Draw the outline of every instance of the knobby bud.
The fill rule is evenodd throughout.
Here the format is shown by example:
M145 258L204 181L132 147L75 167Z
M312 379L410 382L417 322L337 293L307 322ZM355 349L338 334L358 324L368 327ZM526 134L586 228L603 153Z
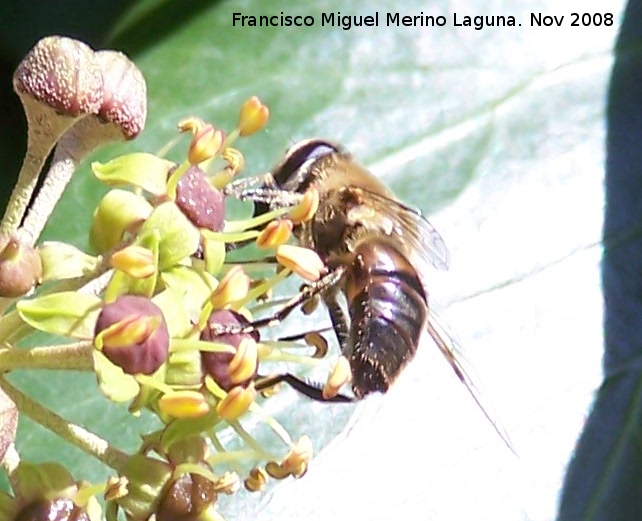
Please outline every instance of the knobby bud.
M32 247L22 244L17 238L8 236L4 234L0 236L0 297L11 298L15 298L24 295L30 291L35 285L39 283L42 275L42 262L39 253Z
M122 53L109 50L95 52L96 61L101 69L104 82L104 94L99 114L103 120L114 124L121 131L124 138L128 140L135 138L144 128L147 112L147 98L146 83L140 70L129 58Z
M42 38L29 52L19 65L14 74L14 88L19 95L26 94L32 99L53 108L59 113L75 117L81 114L97 114L103 100L103 79L101 70L96 61L94 51L87 45L77 40L59 36Z

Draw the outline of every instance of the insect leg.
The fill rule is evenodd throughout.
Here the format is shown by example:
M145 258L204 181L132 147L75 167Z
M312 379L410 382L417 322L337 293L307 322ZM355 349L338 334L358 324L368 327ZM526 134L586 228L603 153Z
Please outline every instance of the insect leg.
M275 186L275 182L271 173L265 173L267 174L258 175L240 179L238 179L226 185L222 190L225 195L236 196L234 195L256 185L261 184L271 187Z
M304 286L300 292L294 296L280 309L271 315L254 321L245 326L219 326L211 329L213 335L249 333L262 327L274 326L284 320L295 309L307 300L337 284L343 275L344 268L340 267L323 276L318 280L308 285Z
M339 394L327 399L322 396L322 388L312 383L307 382L290 373L285 373L258 378L255 384L255 389L260 392L284 381L298 392L316 401L335 403L350 403L355 401L354 398Z
M337 292L328 292L324 297L324 301L327 307L336 336L342 353L344 353L348 338L349 331L346 316L340 304L337 299Z
M282 189L277 186L272 175L268 173L261 176L257 176L238 180L226 186L223 190L224 195L234 197L242 201L251 201L255 203L263 203L275 207L283 207L297 205L301 200L304 194L301 194ZM257 188L253 188L254 185L262 182L263 186Z

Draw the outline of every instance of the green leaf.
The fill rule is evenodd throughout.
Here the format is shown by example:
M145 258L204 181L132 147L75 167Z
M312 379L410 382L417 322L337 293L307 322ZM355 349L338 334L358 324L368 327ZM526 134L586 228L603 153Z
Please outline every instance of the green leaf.
M195 252L199 244L200 236L198 231L173 202L165 202L154 209L141 228L139 234L160 233L159 254L159 269L163 270L173 266Z
M165 285L172 291L170 294L176 294L180 292L181 297L180 299L183 303L182 309L191 317L196 320L199 316L203 306L219 282L207 273L197 271L186 266L175 266L170 269L162 273L161 277ZM182 334L172 335L181 338L185 332L184 330ZM177 307L174 303L173 307Z
M92 162L92 169L97 179L110 186L128 186L141 188L153 195L160 196L166 194L168 172L174 164L155 155L147 153L132 153L123 155L105 163Z
M94 365L99 386L106 398L117 403L122 403L132 399L140 392L140 386L132 375L125 374L121 368L111 362L99 350L94 350Z
M81 339L92 339L94 335L95 322L102 307L102 300L96 296L71 292L60 292L29 300L23 300L17 303L18 312L22 320L37 330L57 335Z
M43 270L42 281L55 280L59 280L84 276L97 267L98 263L98 258L87 254L72 245L63 242L49 241L42 244L37 248L42 261Z
M189 298L193 298L193 296L188 296L189 287L181 288L169 287L151 299L162 311L166 321L170 337L175 338L182 338L192 330L192 324L188 306L182 304Z

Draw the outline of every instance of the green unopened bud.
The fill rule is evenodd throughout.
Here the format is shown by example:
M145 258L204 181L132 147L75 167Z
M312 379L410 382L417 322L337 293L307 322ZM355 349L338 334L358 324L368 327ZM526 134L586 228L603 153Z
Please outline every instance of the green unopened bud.
M102 253L115 247L123 238L125 233L134 231L151 213L153 208L143 197L127 190L114 189L107 193L100 202L94 213L90 235L90 243L97 252Z
M172 475L172 469L168 462L155 459L139 454L129 457L122 474L128 479L128 494L116 500L126 513L129 520L134 521L145 521L153 514Z

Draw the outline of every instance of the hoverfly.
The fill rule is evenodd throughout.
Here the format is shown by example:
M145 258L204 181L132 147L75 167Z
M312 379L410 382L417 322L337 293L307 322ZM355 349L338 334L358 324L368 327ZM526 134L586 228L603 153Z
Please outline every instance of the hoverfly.
M421 213L399 201L389 189L338 145L321 139L309 139L297 143L288 150L280 163L267 175L261 188L244 188L233 193L240 199L251 200L255 203L255 216L291 203L293 194L301 195L314 184L319 193L319 207L311 220L297 226L294 232L301 245L316 251L329 271L315 283L305 288L282 309L272 316L256 322L262 325L282 320L296 307L316 295L321 296L327 308L343 355L348 359L352 374L352 388L355 398L338 395L327 401L354 401L374 392L386 392L416 353L422 333L426 329L453 370L502 439L510 446L507 438L483 407L476 388L450 346L439 333L430 315L425 275L429 265L440 270L448 270L449 254L442 237ZM283 374L269 379L270 384L283 380L313 399L324 400L318 388L290 374Z

